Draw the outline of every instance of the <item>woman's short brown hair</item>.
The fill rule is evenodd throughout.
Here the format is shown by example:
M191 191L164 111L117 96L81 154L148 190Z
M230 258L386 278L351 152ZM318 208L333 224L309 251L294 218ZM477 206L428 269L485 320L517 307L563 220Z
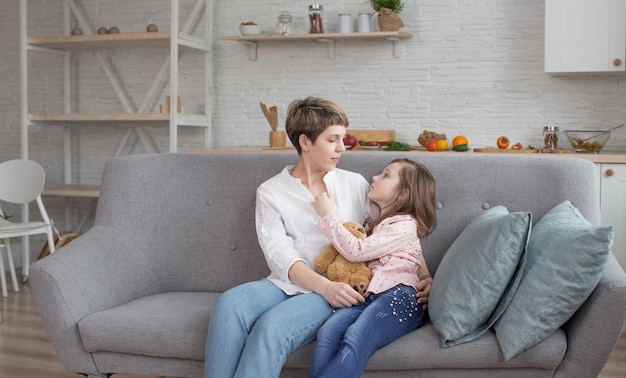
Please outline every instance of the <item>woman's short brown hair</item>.
M347 116L338 106L331 101L315 97L308 97L302 100L294 100L288 107L286 122L286 132L291 142L295 147L298 153L301 154L301 147L299 143L299 137L303 134L315 144L318 137L328 126L337 125L348 127L349 123Z

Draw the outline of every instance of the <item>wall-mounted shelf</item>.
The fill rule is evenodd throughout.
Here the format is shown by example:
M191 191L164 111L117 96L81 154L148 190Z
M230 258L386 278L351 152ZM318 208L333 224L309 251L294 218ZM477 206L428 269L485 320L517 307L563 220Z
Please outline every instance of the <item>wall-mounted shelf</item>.
M220 36L218 39L228 41L238 41L247 45L250 47L250 60L257 61L257 50L259 42L296 41L315 41L328 44L328 57L332 59L335 57L335 40L365 40L365 39L388 40L393 43L393 57L399 58L398 44L399 40L412 38L412 34L396 31L394 32L367 32L345 33L300 34L279 35L275 34L243 35L233 36Z

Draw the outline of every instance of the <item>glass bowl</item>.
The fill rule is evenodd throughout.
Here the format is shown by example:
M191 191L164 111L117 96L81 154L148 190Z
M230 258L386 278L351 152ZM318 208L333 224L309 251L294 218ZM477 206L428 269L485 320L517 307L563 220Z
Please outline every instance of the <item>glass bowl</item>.
M611 130L607 131L597 130L566 130L565 132L571 146L576 152L591 153L596 153L600 152L608 140L612 132Z

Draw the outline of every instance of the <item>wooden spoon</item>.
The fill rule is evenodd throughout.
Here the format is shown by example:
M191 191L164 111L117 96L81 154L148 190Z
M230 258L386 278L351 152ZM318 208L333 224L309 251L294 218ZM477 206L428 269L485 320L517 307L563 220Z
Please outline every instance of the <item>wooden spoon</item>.
M262 102L260 102L260 106L263 113L266 119L270 125L271 127L272 123L271 116L269 111L266 105Z
M270 114L270 125L273 131L276 131L278 126L278 120L277 107L275 106L273 106L269 108Z

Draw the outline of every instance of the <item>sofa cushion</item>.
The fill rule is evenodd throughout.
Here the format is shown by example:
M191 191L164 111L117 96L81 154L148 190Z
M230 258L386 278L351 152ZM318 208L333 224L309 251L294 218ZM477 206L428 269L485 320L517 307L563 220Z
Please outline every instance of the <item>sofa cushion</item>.
M504 206L497 206L482 213L471 221L449 248L436 272L429 298L429 311L431 320L441 337L443 346L451 346L473 340L485 332L504 310L512 298L520 279L525 260L524 256L532 219L531 213L519 212L510 213Z
M427 323L422 327L403 336L387 346L379 350L368 360L367 369L377 371L372 376L381 376L385 370L421 370L424 377L441 376L431 372L431 369L450 369L450 373L443 376L452 377L460 376L473 369L500 369L504 368L509 370L533 368L545 372L545 375L553 376L553 372L561 363L567 349L567 339L565 333L561 330L556 332L533 348L525 351L508 362L503 360L494 332L488 331L470 343L466 343L450 348L441 346L440 336L431 323ZM293 352L286 361L285 367L308 369L314 349L315 342ZM542 373L533 374L527 372L525 376L541 376ZM500 371L500 376L506 375ZM515 372L509 375L514 376Z
M509 306L494 326L500 346L506 360L546 338L567 321L591 293L598 283L607 264L613 240L613 226L595 226L588 222L569 201L564 201L545 214L532 231L527 250L527 261L521 283Z
M89 315L79 321L78 327L82 343L88 352L111 352L160 357L168 357L203 360L210 315L219 293L196 292L171 292L144 297L114 308Z

